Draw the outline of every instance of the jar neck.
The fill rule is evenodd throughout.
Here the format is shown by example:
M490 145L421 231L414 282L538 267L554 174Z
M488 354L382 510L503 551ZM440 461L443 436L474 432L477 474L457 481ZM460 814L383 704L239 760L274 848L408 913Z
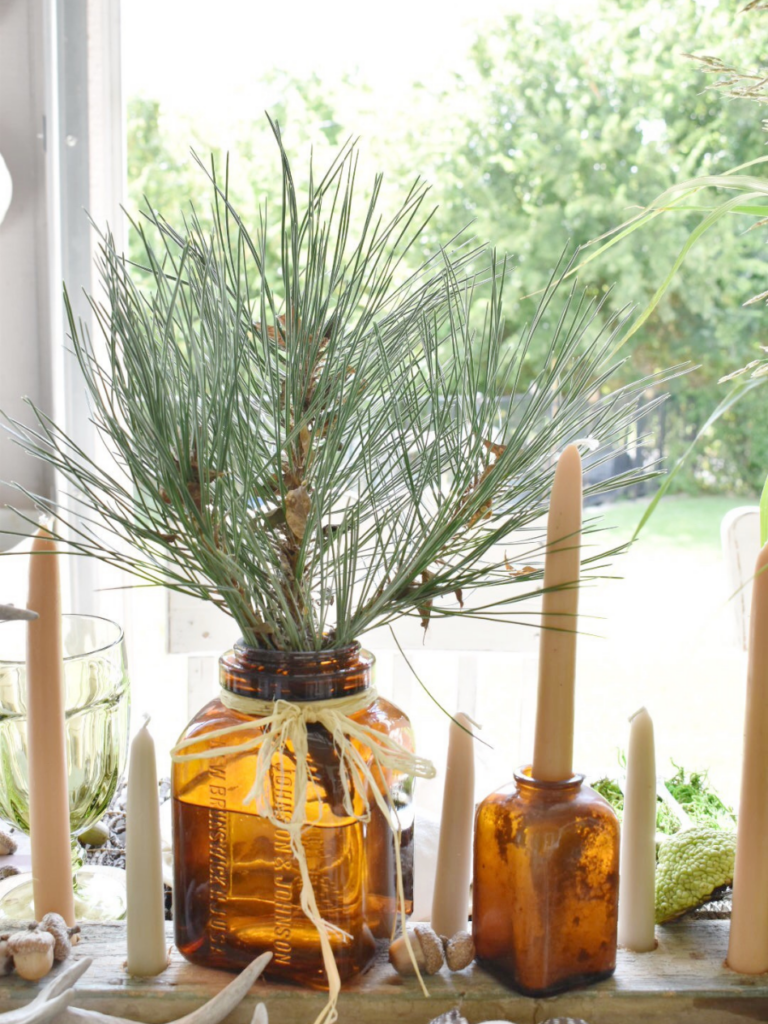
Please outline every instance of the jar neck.
M550 801L555 802L574 798L580 790L584 781L585 775L575 774L566 780L548 781L534 779L531 774L532 766L528 765L520 768L514 773L514 780L520 795L533 801L542 802Z
M362 692L370 687L374 656L355 643L336 650L318 651L273 651L250 647L241 639L219 659L220 685L232 693L267 701L284 700L294 702L305 702L338 698Z

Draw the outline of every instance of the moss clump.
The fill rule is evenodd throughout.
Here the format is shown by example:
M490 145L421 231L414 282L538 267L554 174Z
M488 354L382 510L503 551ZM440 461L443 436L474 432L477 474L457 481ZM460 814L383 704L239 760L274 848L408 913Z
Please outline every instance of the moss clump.
M733 810L724 803L714 790L709 787L707 772L686 772L684 768L672 762L676 770L675 775L665 781L666 788L683 809L696 824L722 829L733 829L736 822L736 816Z

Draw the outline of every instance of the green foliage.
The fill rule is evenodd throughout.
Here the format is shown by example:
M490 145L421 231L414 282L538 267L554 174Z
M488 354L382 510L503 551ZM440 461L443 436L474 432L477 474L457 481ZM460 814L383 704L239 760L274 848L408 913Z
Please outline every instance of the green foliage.
M726 805L711 787L706 772L689 771L672 762L675 771L672 776L664 780L665 787L695 825L713 829L734 829L736 817L732 809ZM620 782L614 778L606 776L591 783L591 787L606 799L616 812L620 820L624 817L624 793ZM672 808L661 797L657 797L656 831L660 834L670 836L680 832L683 824Z
M688 772L682 767L673 762L676 772L672 777L665 780L666 788L695 824L715 828L733 829L736 822L736 816L731 808L727 806L710 786L707 772Z
M538 11L505 19L481 35L445 93L415 85L406 117L383 122L363 82L321 83L312 75L300 82L272 72L281 100L277 114L291 141L291 154L326 148L349 134L363 134L372 157L399 188L413 180L415 167L430 182L441 213L420 236L408 258L412 267L469 224L480 239L491 238L515 259L506 284L506 335L511 343L534 314L542 289L568 240L580 246L621 224L673 184L701 174L715 175L763 154L765 139L751 103L707 89L708 77L683 55L729 50L742 66L759 65L767 39L763 21L738 17L730 1L709 7L690 0L603 0L586 15ZM764 286L765 260L761 235L743 231L743 215L721 219L691 250L656 311L635 336L624 380L690 359L701 368L673 388L679 399L668 409L665 436L669 454L679 453L706 418L704 393L718 397L717 380L752 355L753 339L759 335L759 310L741 305ZM622 299L645 309L701 217L700 209L714 207L716 195L700 193L680 202L677 212L654 219L649 229L634 234L580 271L580 279L592 297L605 297L613 285ZM129 153L142 175L131 173L129 183L134 209L145 190L153 206L170 211L194 191L182 146L135 102L129 110ZM757 491L766 476L757 450L744 463L739 445L749 432L749 416L735 408L732 423L698 448L675 482L687 489ZM254 223L263 199L276 200L270 150L262 121L243 125L232 148L237 168L248 167L247 178L230 183L246 223ZM601 315L609 317L613 302L610 297ZM153 124L164 139L159 151Z
M624 803L624 794L618 782L614 779L608 777L604 777L591 783L591 788L601 795L613 808L621 821L623 817Z
M142 249L131 267L106 235L98 262L104 299L90 298L100 337L95 343L67 306L74 349L89 391L93 420L114 463L91 461L62 430L36 409L36 430L11 421L19 444L64 475L81 506L76 520L39 497L38 505L68 520L71 549L112 563L145 580L211 601L234 618L249 644L298 651L344 646L368 629L411 614L427 628L432 616L457 614L508 621L541 572L513 573L499 544L515 531L530 528L547 510L556 453L575 439L592 438L598 446L590 462L599 467L626 436L652 378L611 391L615 337L623 322L574 292L555 297L558 281L551 281L531 323L513 344L506 344L502 302L506 267L487 253L482 282L465 274L480 252L462 243L434 253L413 272L402 262L431 220L424 184L411 185L392 217L380 215L380 177L355 217L356 151L345 145L320 177L309 165L306 190L299 189L278 131L279 202L267 205L246 225L223 179L210 172L212 199L204 222L193 208L177 228L150 209L147 227L134 226ZM585 488L587 495L635 482L642 474L630 472ZM541 539L534 528L524 564L541 555ZM472 316L479 291L486 295L481 327ZM491 588L520 583L513 596L496 597ZM549 319L544 358L532 358ZM584 558L588 578L606 552Z
M722 415L713 426L704 433L695 448L696 457L685 463L676 480L676 489L690 494L705 493L724 493L753 497L768 464L768 406L763 391L759 389L748 393ZM724 388L716 383L711 383L696 390L676 389L665 413L668 433L671 439L668 448L669 461L672 465L682 456L689 441L693 441L701 427L724 396Z
M469 115L454 124L454 146L446 146L429 172L457 228L471 218L482 237L492 224L504 248L519 258L514 290L521 302L512 319L528 319L542 268L554 264L563 236L582 245L610 230L673 183L703 173L712 174L760 154L765 141L751 105L705 91L706 77L682 58L683 51L722 42L724 34L738 35L741 60L761 51L760 33L733 22L731 7L709 12L694 2L666 4L612 1L583 16L567 17L541 10L534 18L516 16L475 44L473 69L462 73L455 90L464 96ZM707 357L710 380L727 361L730 349L748 337L749 314L737 313L753 279L765 273L758 237L743 238L736 223L730 225L679 274L653 324L643 330L635 355L649 368L674 349L674 359ZM645 306L698 218L685 213L655 221L653 234L640 235L611 250L609 257L584 269L580 278L599 294L615 283L620 294ZM443 97L444 110L452 105L455 93Z
M607 776L591 783L591 788L603 796L616 812L620 822L623 818L624 806L624 793L618 781ZM681 823L670 807L659 798L657 799L656 832L665 835L672 835L681 830Z

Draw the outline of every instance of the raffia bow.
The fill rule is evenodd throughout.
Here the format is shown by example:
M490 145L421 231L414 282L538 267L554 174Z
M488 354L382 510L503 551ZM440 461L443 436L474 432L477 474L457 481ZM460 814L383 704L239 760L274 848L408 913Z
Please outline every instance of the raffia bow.
M222 689L220 699L231 709L259 718L257 722L251 721L209 732L181 742L172 751L173 762L207 760L257 750L254 782L244 803L254 803L258 814L290 836L291 849L299 867L302 884L300 903L302 910L318 931L329 988L329 1000L315 1024L332 1024L338 1019L337 1002L341 984L329 937L332 932L345 935L340 929L324 920L319 910L311 880L302 838L302 829L314 823L307 817L307 794L310 786L319 797L308 762L308 723L321 724L331 736L338 756L344 811L356 821L369 821L372 795L393 834L396 856L397 896L407 948L425 995L426 990L407 936L400 842L400 827L385 770L423 778L434 778L436 769L430 762L411 753L385 733L354 721L352 716L370 706L378 697L374 688L349 696L319 701L295 703L282 700L271 702L243 696ZM285 754L287 748L292 748L296 771L293 810L288 820L277 816L273 802L266 797L268 775L275 756ZM183 753L189 748L223 737L258 729L258 735L242 743L209 748L201 752ZM366 758L354 743L368 750L370 757ZM361 803L355 807L356 796Z

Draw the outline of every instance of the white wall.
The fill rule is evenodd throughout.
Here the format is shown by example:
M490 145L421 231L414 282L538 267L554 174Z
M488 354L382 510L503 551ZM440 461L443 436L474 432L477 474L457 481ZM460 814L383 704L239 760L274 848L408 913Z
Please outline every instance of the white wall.
M46 190L43 111L44 75L39 45L31 45L41 34L42 0L0 0L0 149L13 179L13 199L0 229L0 410L29 423L31 416L22 399L27 395L46 412L52 412L52 395L45 211ZM4 435L0 437L0 481L15 480L33 492L52 494L52 472L42 463L27 456ZM18 505L19 499L4 482L0 482L0 506L11 500Z

